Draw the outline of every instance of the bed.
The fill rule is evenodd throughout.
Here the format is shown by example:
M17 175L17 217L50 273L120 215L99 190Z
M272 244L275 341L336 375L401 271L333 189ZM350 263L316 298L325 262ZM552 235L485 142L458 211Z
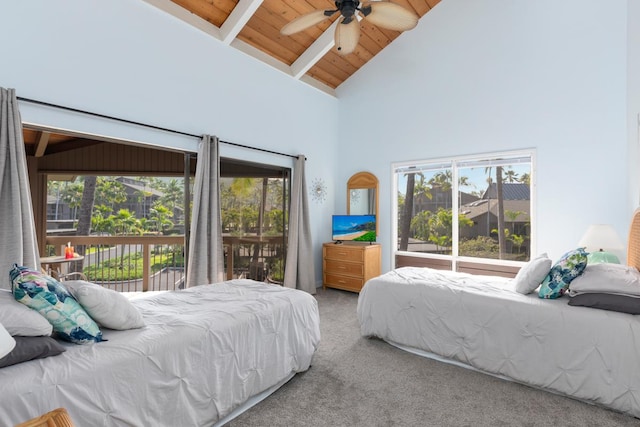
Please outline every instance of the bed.
M554 299L541 299L537 293L524 295L514 291L512 279L490 276L481 276L424 268L402 267L367 282L359 295L357 314L363 336L380 338L402 349L592 403L640 417L640 318L628 313L569 305L567 295ZM640 216L637 211L631 225L627 262L632 266L640 265ZM640 290L637 280L634 285Z
M243 279L148 295L130 300L142 315L145 326L139 329L119 330L102 329L102 342L83 344L63 343L65 351L58 355L0 368L0 425L13 425L59 407L65 407L78 425L97 426L205 426L222 425L234 417L245 407L263 398L290 379L294 374L308 369L320 339L318 310L315 298L305 292Z

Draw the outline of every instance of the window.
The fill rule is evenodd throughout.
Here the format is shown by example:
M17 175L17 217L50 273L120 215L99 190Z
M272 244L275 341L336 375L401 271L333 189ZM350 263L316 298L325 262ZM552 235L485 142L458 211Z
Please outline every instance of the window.
M532 216L533 196L532 188L533 152L522 152L500 153L478 157L463 157L451 159L394 164L394 212L397 222L394 238L397 242L396 255L425 258L442 258L451 260L453 270L457 259L468 258L481 262L492 262L487 260L516 261L528 261L531 255L533 228Z
M73 241L76 251L85 258L73 267L75 272L81 272L90 280L118 290L141 290L142 280L149 280L149 286L145 290L176 289L182 285L184 273L185 198L184 178L178 177L70 175L65 181L63 176L49 175L47 185L47 256L60 252L60 247ZM226 278L249 278L261 281L283 282L286 255L286 244L290 190L290 168L220 158L220 196L223 242L225 253Z
M283 282L286 256L286 244L290 195L290 169L276 166L248 162L234 159L222 158L220 187L221 197L221 212L223 240L227 248L227 270L234 277L245 277L260 281Z

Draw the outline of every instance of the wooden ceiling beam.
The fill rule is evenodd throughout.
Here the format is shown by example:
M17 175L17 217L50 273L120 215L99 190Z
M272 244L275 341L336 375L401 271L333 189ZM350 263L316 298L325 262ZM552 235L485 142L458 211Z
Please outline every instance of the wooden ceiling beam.
M335 42L334 39L335 28L339 21L337 19L319 38L315 40L309 48L305 50L291 66L291 74L296 79L300 79L312 67L333 47Z
M221 39L224 44L229 45L236 37L262 3L264 0L240 0L220 29L222 39Z
M51 134L48 132L38 131L36 135L35 148L35 157L42 157L46 151L47 145L48 147L49 138Z

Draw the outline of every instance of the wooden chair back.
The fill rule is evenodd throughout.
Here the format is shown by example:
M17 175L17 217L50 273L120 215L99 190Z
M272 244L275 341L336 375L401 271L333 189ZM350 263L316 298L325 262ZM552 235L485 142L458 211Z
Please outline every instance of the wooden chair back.
M58 408L38 417L17 425L16 427L75 427L71 418L65 408Z

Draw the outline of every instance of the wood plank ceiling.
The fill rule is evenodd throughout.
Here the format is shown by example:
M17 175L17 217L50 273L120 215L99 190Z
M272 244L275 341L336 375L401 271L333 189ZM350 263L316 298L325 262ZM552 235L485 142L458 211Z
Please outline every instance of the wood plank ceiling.
M335 89L400 35L397 31L387 30L369 23L365 19L360 22L361 34L358 46L353 53L343 56L339 55L334 47L333 39L338 13L317 25L290 36L281 35L280 30L285 24L302 15L320 9L325 10L336 9L332 0L144 0L149 3L204 31L225 43L270 64L295 78L299 79L333 95ZM422 17L438 4L440 0L391 0Z

